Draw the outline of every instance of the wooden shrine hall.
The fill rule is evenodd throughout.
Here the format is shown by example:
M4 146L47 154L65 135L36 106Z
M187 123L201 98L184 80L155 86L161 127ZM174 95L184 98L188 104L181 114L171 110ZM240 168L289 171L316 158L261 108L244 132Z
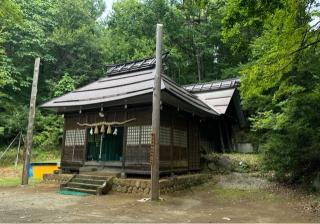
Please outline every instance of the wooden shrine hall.
M87 167L101 167L113 169L117 169L126 174L150 174L149 154L151 138L152 97L155 69L155 58L148 58L143 60L108 66L106 77L45 103L42 107L55 111L64 116L64 127L63 144L61 154L61 168L63 172L78 172ZM243 125L244 120L237 88L240 80L234 79L189 85L181 87L163 73L161 80L160 146L160 174L167 173L179 173L200 170L200 155L202 151L209 152L213 151L222 152L234 150L234 129Z

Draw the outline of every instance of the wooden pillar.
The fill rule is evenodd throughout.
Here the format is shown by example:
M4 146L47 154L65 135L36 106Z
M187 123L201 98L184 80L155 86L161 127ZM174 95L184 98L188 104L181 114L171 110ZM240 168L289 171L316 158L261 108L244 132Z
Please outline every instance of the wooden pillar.
M221 145L221 149L223 153L225 152L225 148L223 135L222 130L222 120L219 120L219 134Z
M228 122L224 121L224 128L226 136L227 142L227 147L229 153L231 149L231 147L230 132L228 126Z
M33 127L34 126L35 110L36 105L37 87L38 81L40 62L40 58L36 58L35 60L32 87L31 93L30 102L29 114L27 131L26 146L24 152L24 160L22 176L22 185L26 185L28 184L29 172L29 167L32 148Z
M88 130L85 126L84 131L85 129L85 139L84 143L83 158L83 165L84 167L86 160L87 162L87 158L88 142ZM88 120L88 115L89 114L85 113L85 122L88 123L89 123Z
M126 145L127 135L127 126L124 126L123 138L123 142L122 157L122 165L121 178L126 178L125 168L126 154L126 149L127 143ZM128 118L127 104L125 104L124 120L127 120Z
M160 106L161 84L162 60L162 55L161 51L162 43L162 34L163 24L157 24L156 43L156 70L154 79L153 98L152 122L152 127L151 146L150 150L151 160L151 200L158 200L160 192L159 181L159 140L160 118Z
M173 158L174 160L173 154L174 146L173 142L174 143L173 139L174 137L173 133L174 131L174 116L171 116L170 134L170 161L171 159L170 164L171 174L173 174L174 169L173 165L174 161Z

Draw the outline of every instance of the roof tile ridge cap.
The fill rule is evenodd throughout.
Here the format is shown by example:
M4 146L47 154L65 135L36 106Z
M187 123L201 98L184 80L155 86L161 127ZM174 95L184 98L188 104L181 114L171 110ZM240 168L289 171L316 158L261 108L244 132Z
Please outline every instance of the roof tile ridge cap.
M186 87L194 85L200 85L207 84L216 83L228 81L233 81L240 82L240 77L233 77L235 78L222 79L218 80L214 80L205 82L201 82L186 84L182 85L182 87Z
M113 67L122 65L127 64L136 63L144 61L155 58L154 55L153 57L149 57L141 59L129 61L128 62L113 64L107 64L106 67Z

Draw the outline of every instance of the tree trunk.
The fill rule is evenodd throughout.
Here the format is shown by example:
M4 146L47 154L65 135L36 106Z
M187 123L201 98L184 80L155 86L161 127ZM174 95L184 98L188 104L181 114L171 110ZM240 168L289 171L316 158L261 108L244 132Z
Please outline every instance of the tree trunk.
M201 64L200 55L198 52L196 55L197 67L198 81L200 82L202 77L201 76Z

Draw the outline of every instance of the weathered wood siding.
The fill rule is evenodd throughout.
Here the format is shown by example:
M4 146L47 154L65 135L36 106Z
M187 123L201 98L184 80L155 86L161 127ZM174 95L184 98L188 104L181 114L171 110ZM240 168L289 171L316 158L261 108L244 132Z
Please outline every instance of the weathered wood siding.
M149 170L150 166L149 161L149 156L150 144L143 144L140 134L138 141L139 141L139 144L135 145L125 144L125 167L126 169ZM152 110L151 105L150 107L146 107L136 108L130 110L129 109L127 115L129 120L130 119L135 117L136 121L132 122L127 126L132 127L134 127L141 132L142 125L143 126L151 126L151 122ZM126 142L126 137L125 140Z
M123 155L121 166L127 171L141 171L146 173L150 171L150 150L151 122L152 110L151 106L138 107L125 109L123 108L116 108L104 109L105 117L101 118L98 114L99 110L88 112L65 114L64 142L61 161L63 166L82 166L86 161L86 157L87 136L88 130L76 124L79 123L94 123L104 121L122 121L135 118L136 120L127 124L124 128ZM160 171L165 171L169 172L194 170L198 170L200 166L199 137L199 119L189 114L165 106L161 111L160 150ZM84 144L80 145L65 144L66 138L66 132L75 130L84 130L85 135Z
M191 171L200 169L200 144L199 139L200 141L199 130L199 122L200 122L199 118L193 117L189 119L188 134L188 165L189 165L188 169Z

